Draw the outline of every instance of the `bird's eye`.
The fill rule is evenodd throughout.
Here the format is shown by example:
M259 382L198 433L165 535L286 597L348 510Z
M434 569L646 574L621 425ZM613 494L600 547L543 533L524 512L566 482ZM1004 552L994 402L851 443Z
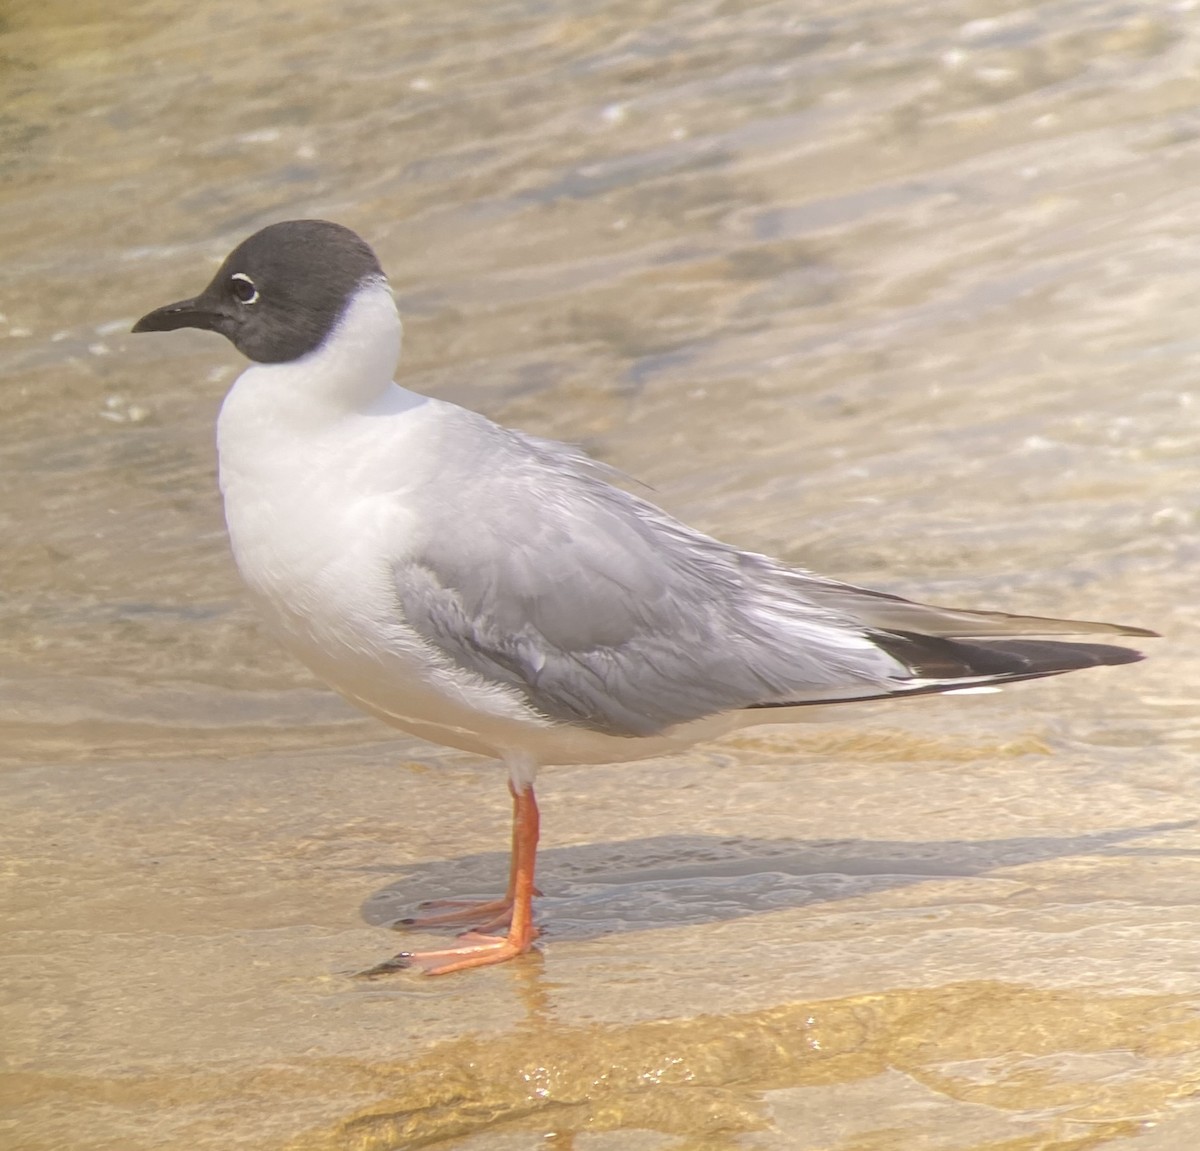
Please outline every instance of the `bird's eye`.
M239 302L247 305L255 303L259 297L259 291L251 279L246 275L239 272L232 275L230 279L232 293Z

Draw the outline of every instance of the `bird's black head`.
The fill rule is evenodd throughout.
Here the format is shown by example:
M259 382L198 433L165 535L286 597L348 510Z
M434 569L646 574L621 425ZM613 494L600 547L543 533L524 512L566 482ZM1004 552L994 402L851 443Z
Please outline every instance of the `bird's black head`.
M372 249L352 231L340 225L320 220L298 220L269 225L246 239L229 255L209 285L200 295L156 309L137 321L132 332L167 331L190 326L223 334L249 359L264 363L292 362L317 348L339 320L353 294L364 282L384 276Z

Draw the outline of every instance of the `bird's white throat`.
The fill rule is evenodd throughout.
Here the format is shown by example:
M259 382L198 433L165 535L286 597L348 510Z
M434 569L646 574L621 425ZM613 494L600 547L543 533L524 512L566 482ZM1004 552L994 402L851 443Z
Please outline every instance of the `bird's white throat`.
M237 379L222 408L222 424L231 418L238 423L319 423L345 414L370 409L391 389L401 349L402 324L386 280L377 279L366 282L351 298L339 322L316 350L292 362L252 365Z

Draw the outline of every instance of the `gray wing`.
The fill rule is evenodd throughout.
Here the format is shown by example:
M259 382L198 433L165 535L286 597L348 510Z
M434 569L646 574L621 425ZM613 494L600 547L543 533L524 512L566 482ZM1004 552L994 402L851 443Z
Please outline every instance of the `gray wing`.
M906 670L867 638L860 624L798 595L789 570L688 529L648 503L607 483L587 459L569 448L492 426L473 476L456 467L437 495L436 528L394 570L400 608L410 627L454 665L522 691L532 708L551 718L618 735L646 735L713 713L881 682Z
M571 449L482 422L484 438L470 474L459 468L438 497L437 527L395 571L402 614L422 638L456 666L521 691L532 708L550 718L625 737L649 734L721 711L862 698L1047 674L1095 663L1121 662L1136 655L1111 646L1046 643L1046 667L1039 669L1028 644L962 644L949 637L1010 637L1105 632L1152 635L1136 629L931 607L820 578L721 543L674 520L652 505L604 481L598 465Z

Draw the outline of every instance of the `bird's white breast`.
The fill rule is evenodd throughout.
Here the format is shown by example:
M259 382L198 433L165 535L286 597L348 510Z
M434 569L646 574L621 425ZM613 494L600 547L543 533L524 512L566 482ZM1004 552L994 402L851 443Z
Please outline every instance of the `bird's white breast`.
M246 422L260 402L261 368L245 373L228 396L219 424L220 477L234 558L257 604L286 643L334 685L358 661L392 657L405 646L391 581L394 560L404 552L410 533L403 496L404 481L395 462L373 459L358 416L346 413L321 425L289 426L285 415L258 425L252 435ZM400 415L391 430L397 446L396 462L403 461L408 419Z
M293 363L251 366L227 394L218 422L219 471L227 524L236 563L261 613L282 642L329 684L357 704L400 727L436 741L487 754L501 754L516 729L545 726L514 690L485 683L453 666L419 637L404 621L395 584L397 565L438 525L416 513L441 482L437 450L457 417L469 421L466 428L451 427L452 437L470 431L470 413L398 388L390 378L399 346L399 326L390 297L374 292L355 300L335 337L309 356Z
M404 494L406 486L422 481L419 447L430 404L394 386L390 376L399 352L399 322L387 288L372 286L355 297L342 323L320 349L291 363L254 365L240 376L225 399L218 422L219 471L230 536L237 564L256 598L289 627L354 630L356 622L382 612L383 575L393 554L405 547Z

